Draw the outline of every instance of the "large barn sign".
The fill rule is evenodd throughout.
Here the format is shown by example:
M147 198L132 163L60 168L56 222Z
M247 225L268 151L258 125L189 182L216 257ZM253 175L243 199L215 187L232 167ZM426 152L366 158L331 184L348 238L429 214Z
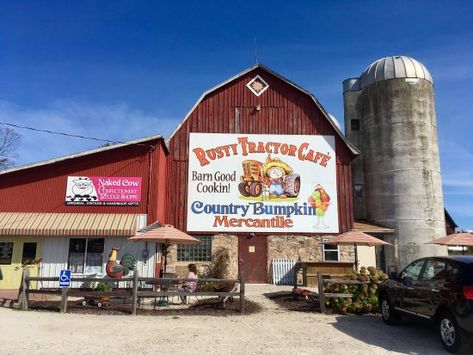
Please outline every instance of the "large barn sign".
M275 135L218 134L200 133L191 133L189 139L188 210L187 231L224 232L246 232L313 233L317 232L338 233L338 215L337 200L335 140L333 136Z

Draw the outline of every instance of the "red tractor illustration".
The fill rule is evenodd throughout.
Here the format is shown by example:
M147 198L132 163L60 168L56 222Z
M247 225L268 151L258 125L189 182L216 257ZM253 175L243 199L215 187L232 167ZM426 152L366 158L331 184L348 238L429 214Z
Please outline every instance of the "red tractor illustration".
M292 170L288 165L277 158L272 159L269 155L265 164L255 160L246 160L242 162L243 170L243 174L240 179L239 190L242 196L247 197L259 197L262 193L267 193L270 199L275 198L297 197L300 190L300 176L292 172Z
M255 197L260 196L263 191L263 180L264 182L263 173L263 165L261 162L254 160L246 160L242 162L243 170L243 175L240 179L239 190L242 196L246 197L251 196Z

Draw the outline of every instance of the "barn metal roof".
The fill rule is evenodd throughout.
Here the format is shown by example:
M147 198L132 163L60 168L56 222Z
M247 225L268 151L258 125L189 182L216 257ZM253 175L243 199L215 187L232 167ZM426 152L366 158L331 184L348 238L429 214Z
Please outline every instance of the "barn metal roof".
M374 224L368 221L362 220L354 220L353 230L357 231L361 231L367 233L374 233L393 234L395 231L395 229L387 228Z
M260 68L297 89L310 97L325 116L337 134L344 142L350 150L355 156L360 154L359 150L351 143L347 139L342 132L338 124L334 121L330 115L323 107L314 95L305 89L277 73L263 64L258 63L246 69L232 77L218 84L212 88L204 92L189 111L185 117L166 141L169 142L196 108L203 100L206 96L242 76L255 69Z
M144 145L148 141L158 139L163 139L162 135L156 135L129 141L111 145L73 154L60 157L48 160L33 163L15 167L0 171L0 175L11 173L17 171L46 165L67 160L85 156L97 153L116 149L132 145Z

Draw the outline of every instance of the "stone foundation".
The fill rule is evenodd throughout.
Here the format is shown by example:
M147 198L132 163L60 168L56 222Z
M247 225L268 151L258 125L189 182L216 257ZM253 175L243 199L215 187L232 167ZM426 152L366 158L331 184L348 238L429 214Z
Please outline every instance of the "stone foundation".
M238 236L220 234L218 235L214 235L212 241L212 254L214 254L217 249L221 248L225 248L229 250L230 254L230 264L227 278L238 278ZM187 273L187 265L190 263L196 264L200 273L204 273L206 268L211 262L186 262L177 261L177 246L174 245L170 247L170 252L168 256L168 265L174 265L176 268L176 273L182 277L185 277Z
M274 235L268 237L268 256L267 260L269 273L271 269L271 263L273 259L289 259L297 261L323 261L323 256L322 239L318 236L286 236ZM213 236L212 245L212 255L218 248L227 248L230 252L230 262L228 278L238 278L238 237L234 235L219 234ZM187 274L187 265L192 262L179 262L176 260L177 256L177 246L171 246L168 258L168 265L175 265L177 274L183 277ZM354 261L354 248L351 246L340 246L340 261ZM195 262L200 271L204 271L206 266L211 262Z
M289 259L297 261L323 261L323 253L322 238L318 236L277 236L268 236L268 271L270 268L272 259ZM340 261L347 262L354 261L354 247L350 246L340 246Z

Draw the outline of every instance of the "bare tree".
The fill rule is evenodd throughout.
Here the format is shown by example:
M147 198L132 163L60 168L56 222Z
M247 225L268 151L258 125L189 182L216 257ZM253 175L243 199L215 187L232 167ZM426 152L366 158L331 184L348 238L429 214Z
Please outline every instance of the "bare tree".
M19 144L21 139L21 135L11 128L7 127L3 127L5 128L0 128L0 170L3 170L14 165L14 159L16 156L15 152Z

